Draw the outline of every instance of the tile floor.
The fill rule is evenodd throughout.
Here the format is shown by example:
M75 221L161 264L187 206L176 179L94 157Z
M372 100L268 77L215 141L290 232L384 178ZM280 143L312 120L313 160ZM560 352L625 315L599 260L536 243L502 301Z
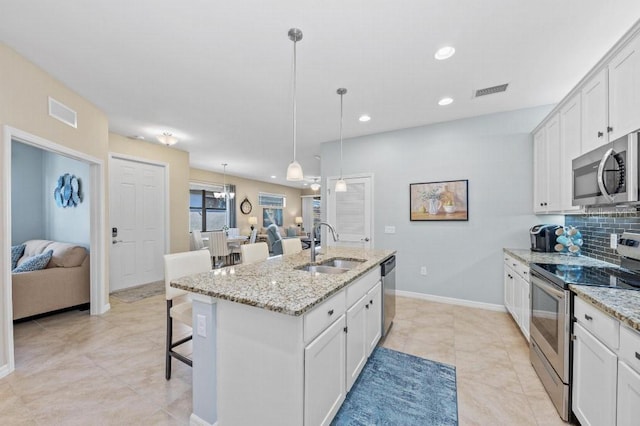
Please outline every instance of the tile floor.
M90 317L87 312L74 311L16 325L14 330L16 349L16 371L0 381L0 424L7 425L187 425L191 411L191 369L175 360L172 379L167 382L164 378L164 338L165 304L163 296L155 296L138 302L126 303L111 298L111 311L100 317ZM528 349L525 339L507 314L398 297L397 315L392 331L384 343L386 347L456 366L460 425L563 425L528 361Z

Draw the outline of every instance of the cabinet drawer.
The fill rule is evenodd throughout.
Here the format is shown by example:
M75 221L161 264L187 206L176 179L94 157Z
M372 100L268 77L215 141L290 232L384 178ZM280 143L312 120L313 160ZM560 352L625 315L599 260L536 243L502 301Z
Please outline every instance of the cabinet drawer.
M528 264L522 262L516 259L512 256L504 253L504 261L505 265L512 269L512 270L523 278L528 282L530 281L529 276L529 268Z
M619 321L612 317L604 313L589 303L575 296L575 303L574 312L576 320L586 329L611 349L618 349L619 345Z
M346 310L346 303L345 290L341 290L341 291L319 305L309 312L304 315L304 340L305 344L311 341L343 314Z
M355 303L380 281L381 275L381 271L379 267L377 267L367 273L349 285L346 290L347 294L347 299L346 306L349 307Z
M640 333L623 326L624 327L620 327L620 346L619 357L637 372L640 373Z

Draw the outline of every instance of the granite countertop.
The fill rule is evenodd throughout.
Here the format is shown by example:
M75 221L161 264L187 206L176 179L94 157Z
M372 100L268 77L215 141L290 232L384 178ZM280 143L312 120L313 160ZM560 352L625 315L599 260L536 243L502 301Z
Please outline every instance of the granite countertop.
M622 323L636 330L640 331L640 291L605 287L582 286L578 285L570 285L570 289L579 297L595 306L604 312L618 319Z
M321 274L293 269L297 267L310 264L310 254L308 250L296 254L271 258L266 261L252 264L242 264L184 277L171 281L171 286L191 292L257 307L289 315L299 316L377 266L396 252L392 250L368 250L357 248L330 247L317 254L316 265L334 258L365 259L362 264L342 274Z
M516 249L504 248L503 251L524 263L560 264L589 266L610 266L617 267L617 265L590 257L580 255L578 256L559 253L548 253L534 252L529 249Z

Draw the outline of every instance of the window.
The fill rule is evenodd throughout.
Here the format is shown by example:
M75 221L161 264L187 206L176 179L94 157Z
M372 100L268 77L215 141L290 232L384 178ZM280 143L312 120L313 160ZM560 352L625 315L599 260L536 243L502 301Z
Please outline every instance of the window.
M225 197L218 198L214 195L222 191L221 187L212 187L204 189L202 185L191 185L190 194L189 210L190 216L190 231L197 230L204 232L217 230L221 230L225 225L230 228L235 227L235 200ZM227 190L232 192L236 189L231 185L227 185Z
M286 208L286 196L282 194L274 194L259 192L258 195L258 205L262 207L282 208Z

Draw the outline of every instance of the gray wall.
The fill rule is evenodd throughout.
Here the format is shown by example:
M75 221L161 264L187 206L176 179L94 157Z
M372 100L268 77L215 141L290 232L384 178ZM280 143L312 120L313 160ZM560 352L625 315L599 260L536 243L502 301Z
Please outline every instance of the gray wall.
M74 243L89 247L90 243L90 230L89 193L85 191L89 187L90 169L88 164L18 142L12 141L12 246L30 239L46 239ZM82 202L79 206L66 208L57 207L53 195L59 176L65 173L76 175L81 182Z
M562 216L536 217L532 212L532 141L530 132L553 107L545 106L472 118L350 139L344 142L343 175L370 172L374 174L374 244L376 248L397 249L397 285L399 290L493 304L502 305L503 247L529 248L528 229L535 224L545 222L563 223ZM469 179L469 222L409 222L409 184L414 183ZM339 175L339 142L327 142L322 146L322 177ZM384 234L385 225L396 226L396 234ZM420 275L420 266L427 266L427 276Z
M43 239L45 219L43 203L43 150L16 141L12 141L11 152L12 156L11 181L12 186L11 197L12 231L11 244L16 245L30 239Z

